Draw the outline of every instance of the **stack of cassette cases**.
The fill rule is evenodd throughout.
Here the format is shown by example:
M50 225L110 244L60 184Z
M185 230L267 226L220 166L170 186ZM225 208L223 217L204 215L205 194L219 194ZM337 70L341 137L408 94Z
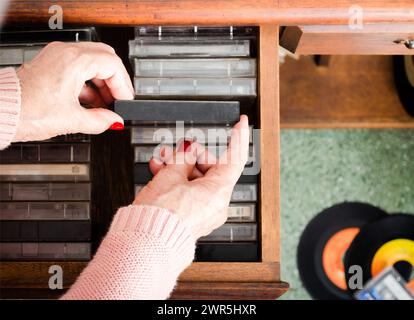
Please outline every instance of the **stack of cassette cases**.
M144 26L135 28L135 38L129 42L129 54L134 73L134 84L137 101L115 101L115 111L123 117L130 126L134 160L134 181L137 194L153 177L148 165L151 157L159 157L160 148L164 145L175 147L184 139L197 142L206 148L210 154L219 157L226 152L233 125L239 120L241 107L250 108L252 102L245 97L255 100L256 90L257 65L252 41L256 41L256 34L251 27L163 27ZM244 174L240 178L234 189L228 211L228 222L209 235L199 239L196 252L196 261L247 262L260 260L258 217L258 175L247 171L257 164L259 151L255 142L257 138L251 125L249 129L250 141L248 160Z
M129 54L134 70L134 79L135 93L137 97L213 97L220 98L225 97L231 99L237 97L255 97L257 93L257 64L251 53L253 33L252 28L238 27L224 27L220 28L204 27L138 27L135 32L136 38L129 42Z
M17 67L32 60L41 50L44 46L53 41L77 42L80 41L93 41L97 37L94 28L82 28L78 29L46 30L23 30L5 30L0 33L0 67Z
M91 260L91 172L90 163L91 153L90 136L82 134L73 134L51 138L50 140L20 143L14 143L5 150L0 151L0 260L5 261ZM31 60L46 44L54 40L71 42L82 41L91 41L95 39L95 31L92 27L80 29L23 31L5 31L1 33L0 56L0 67L9 66L16 67Z

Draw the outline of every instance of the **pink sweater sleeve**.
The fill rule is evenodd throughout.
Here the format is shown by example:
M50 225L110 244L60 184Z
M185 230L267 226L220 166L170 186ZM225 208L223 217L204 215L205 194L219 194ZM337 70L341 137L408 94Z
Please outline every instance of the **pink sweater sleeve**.
M106 236L103 240L94 258L83 271L75 283L61 299L164 299L168 298L175 285L179 274L193 261L195 248L195 240L188 230L176 216L165 209L148 206L130 206L119 209Z
M17 126L19 121L21 100L20 84L18 78L14 69L12 67L0 69L0 150L4 149L10 144L16 133Z

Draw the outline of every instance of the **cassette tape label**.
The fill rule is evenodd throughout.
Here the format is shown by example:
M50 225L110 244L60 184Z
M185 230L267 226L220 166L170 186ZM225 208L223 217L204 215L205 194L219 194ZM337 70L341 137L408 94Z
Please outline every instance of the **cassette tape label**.
M255 222L256 208L255 204L235 203L230 203L228 211L228 222Z
M161 40L155 37L147 37L137 40L133 40L129 42L129 53L130 57L205 57L248 57L250 54L250 40L208 39L202 41L198 41L191 37L185 38Z
M228 79L224 78L134 78L135 91L135 95L140 96L156 95L165 96L180 96L184 95L195 96L245 96L256 97L256 78L232 78Z
M48 164L50 165L42 164L26 164L22 165L10 164L2 164L0 167L0 181L46 181L44 180L53 181L85 181L89 180L89 166L85 164Z
M0 200L3 201L11 200L16 201L62 201L66 200L77 201L81 201L90 200L90 183L0 183Z
M135 76L140 77L160 78L167 77L239 77L256 77L256 63L255 59L233 59L228 59L134 59Z
M232 196L231 197L231 201L236 202L253 202L257 201L257 185L255 184L236 184L236 185L233 190Z

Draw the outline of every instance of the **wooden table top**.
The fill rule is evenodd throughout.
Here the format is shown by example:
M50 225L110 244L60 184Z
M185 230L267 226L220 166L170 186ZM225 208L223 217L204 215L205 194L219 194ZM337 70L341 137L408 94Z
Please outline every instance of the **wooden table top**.
M12 0L6 15L6 21L13 24L34 23L46 23L51 15L48 9L53 3L62 6L65 24L111 25L165 24L186 25L193 24L248 25L271 24L288 25L311 24L347 24L356 10L361 10L364 23L410 23L414 23L414 0L362 0L356 1L360 7L352 7L356 2L352 0L174 0L92 0L88 1L68 0L47 1L43 0Z

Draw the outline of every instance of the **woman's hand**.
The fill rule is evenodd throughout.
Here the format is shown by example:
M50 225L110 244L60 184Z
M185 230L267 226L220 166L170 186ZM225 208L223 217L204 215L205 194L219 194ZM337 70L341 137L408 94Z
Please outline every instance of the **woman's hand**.
M89 42L69 43L53 42L48 45L30 62L22 66L17 72L21 85L22 97L20 119L14 141L27 141L44 140L58 135L74 133L98 134L110 128L123 129L123 119L112 111L105 109L114 99L133 99L134 91L128 74L121 60L116 54L113 48L105 44ZM85 84L89 79L93 86ZM89 108L83 108L81 104L89 105Z
M178 215L183 222L189 227L195 239L207 235L227 221L227 211L233 189L243 170L248 157L249 137L248 120L247 116L241 116L240 121L233 127L231 140L226 152L217 159L213 156L200 144L183 141L176 151L166 147L160 149L160 159L151 158L150 168L155 176L152 181L139 192L133 204L154 206L165 208Z

